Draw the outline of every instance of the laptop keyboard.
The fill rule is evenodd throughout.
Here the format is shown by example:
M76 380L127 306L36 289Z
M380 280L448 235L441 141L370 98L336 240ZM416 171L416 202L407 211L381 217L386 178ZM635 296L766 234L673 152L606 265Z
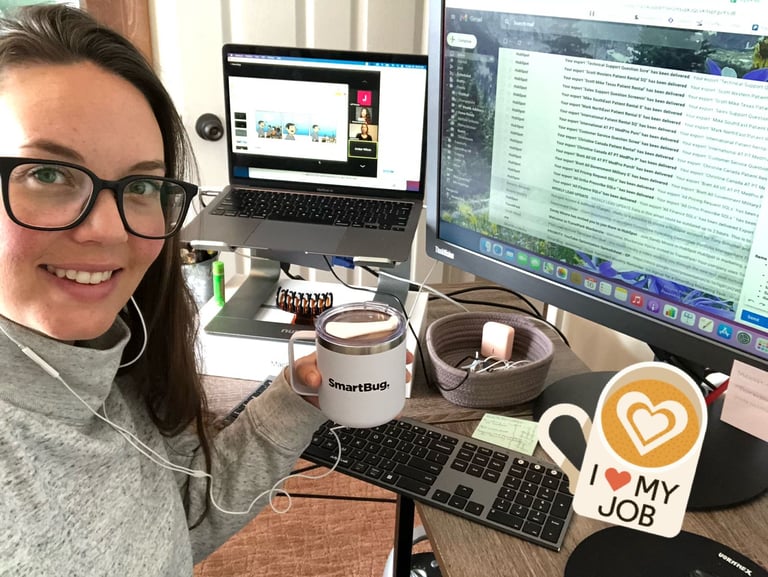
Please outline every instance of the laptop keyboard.
M559 550L572 515L571 501L566 474L554 466L522 454L410 419L402 418L372 429L337 429L342 448L342 458L336 470L413 499L554 550ZM335 424L329 420L318 429L303 456L306 460L326 466L332 466L338 453L338 443L330 430Z
M384 230L404 231L414 203L399 201L339 197L268 190L233 188L210 214L216 215L329 225L335 226L368 228Z

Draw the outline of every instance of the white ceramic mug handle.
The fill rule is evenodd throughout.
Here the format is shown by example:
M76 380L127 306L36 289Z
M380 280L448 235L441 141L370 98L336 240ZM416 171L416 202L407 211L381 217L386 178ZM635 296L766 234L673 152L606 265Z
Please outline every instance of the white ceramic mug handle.
M294 369L294 361L295 357L294 352L294 341L299 339L308 340L314 340L316 337L316 331L296 331L290 336L288 344L288 354L289 364L290 382L291 386L296 393L305 396L319 396L317 391L297 382Z
M569 477L569 491L574 495L579 475L579 471L575 466L555 444L550 437L549 432L552 422L557 418L563 416L569 416L575 419L580 425L585 441L589 440L592 423L590 417L581 407L571 404L559 404L551 407L545 411L539 419L538 428L538 439L542 447L553 460Z

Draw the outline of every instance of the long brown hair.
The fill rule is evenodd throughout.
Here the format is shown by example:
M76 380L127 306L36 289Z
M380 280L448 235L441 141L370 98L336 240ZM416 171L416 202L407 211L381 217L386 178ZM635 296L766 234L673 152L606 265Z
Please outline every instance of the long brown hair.
M132 83L149 102L162 133L167 176L183 180L196 176L194 156L185 130L169 94L141 53L125 38L100 24L84 11L59 5L20 7L9 17L0 19L0 80L6 68L28 64L45 64L62 65L88 61ZM164 435L173 436L194 423L206 461L206 468L210 472L210 445L207 432L208 413L205 396L197 366L194 346L197 329L197 318L193 300L182 276L179 237L166 240L160 255L150 267L134 293L134 297L147 325L146 351L138 362L124 370L134 377L152 420ZM141 347L142 328L135 310L130 304L121 314L131 328L132 338L124 354L124 359L132 359Z

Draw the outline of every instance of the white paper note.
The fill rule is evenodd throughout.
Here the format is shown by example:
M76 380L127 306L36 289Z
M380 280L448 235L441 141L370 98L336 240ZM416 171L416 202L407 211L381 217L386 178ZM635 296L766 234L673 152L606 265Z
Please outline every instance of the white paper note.
M767 442L768 442L768 372L761 370L739 361L734 361L722 409L721 420Z
M474 431L473 438L514 450L532 456L537 443L537 423L529 420L503 416L486 413Z

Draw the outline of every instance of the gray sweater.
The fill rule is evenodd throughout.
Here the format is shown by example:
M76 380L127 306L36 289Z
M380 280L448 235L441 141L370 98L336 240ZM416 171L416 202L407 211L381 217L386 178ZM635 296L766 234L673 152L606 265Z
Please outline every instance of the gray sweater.
M262 497L249 515L226 515L213 508L204 522L190 532L182 504L181 489L187 477L161 468L136 450L110 426L96 418L62 383L48 375L0 332L0 576L190 576L194 566L250 520L268 501ZM253 498L289 472L314 431L327 417L293 393L282 376L233 423L214 438L213 488L216 501L225 509L245 510ZM3 328L55 368L63 378L94 410L102 407L111 420L136 434L142 441L177 464L204 470L204 460L192 433L165 439L151 421L129 378L115 376L130 333L119 319L103 337L79 347L55 341L0 318ZM196 519L205 501L205 479L193 479L190 519Z

